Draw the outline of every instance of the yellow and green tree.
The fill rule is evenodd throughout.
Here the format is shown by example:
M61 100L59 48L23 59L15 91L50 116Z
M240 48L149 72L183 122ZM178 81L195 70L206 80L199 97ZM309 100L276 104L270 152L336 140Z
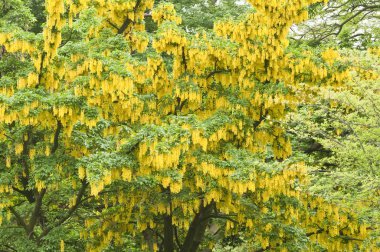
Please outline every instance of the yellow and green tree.
M153 251L195 251L201 248L214 245L213 229L227 237L240 232L248 240L252 251L278 250L283 251L337 251L370 248L376 244L363 244L371 224L360 221L350 211L327 203L321 198L310 196L301 189L307 181L305 164L296 158L288 158L292 152L289 137L284 129L285 115L296 108L299 102L309 101L321 86L340 86L349 76L348 67L333 50L316 53L311 50L291 50L287 36L291 26L307 19L307 7L316 0L266 1L248 1L252 6L244 16L215 22L213 31L188 32L180 26L181 18L171 3L149 0L58 0L45 2L46 15L37 17L45 22L41 31L34 22L32 11L25 16L30 23L11 24L5 15L1 23L0 110L0 171L1 247L8 250L27 251L76 251L85 249L89 251L130 251L133 247ZM144 21L149 18L156 23L157 29L147 31ZM13 0L16 5L23 1Z

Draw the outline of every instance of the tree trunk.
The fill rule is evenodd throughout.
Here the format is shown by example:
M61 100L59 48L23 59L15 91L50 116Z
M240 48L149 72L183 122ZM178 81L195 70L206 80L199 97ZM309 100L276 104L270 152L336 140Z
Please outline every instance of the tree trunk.
M203 239L209 220L208 216L212 213L212 208L213 210L214 203L212 203L204 207L202 204L199 211L195 216L190 226L188 231L183 245L181 249L181 252L193 252L197 251L198 248Z
M173 252L174 250L174 234L173 230L172 217L169 215L165 215L164 218L164 240L163 242L164 252Z
M151 229L147 229L143 231L143 235L146 242L148 246L148 250L151 252L155 251L154 250L154 234L152 230Z

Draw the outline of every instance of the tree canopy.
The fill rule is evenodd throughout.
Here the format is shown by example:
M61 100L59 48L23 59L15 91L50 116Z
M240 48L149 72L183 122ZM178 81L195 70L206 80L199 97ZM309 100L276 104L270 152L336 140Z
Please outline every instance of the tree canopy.
M378 227L372 222L376 217L360 218L354 210L322 197L318 188L308 191L307 161L298 155L292 155L289 113L296 111L299 104L315 103L314 97L326 88L336 91L350 79L353 64L334 48L316 49L289 43L288 36L291 27L307 19L310 4L318 4L316 0L266 1L248 1L249 5L238 5L233 1L175 1L170 2L147 0L60 0L54 1L12 0L1 6L0 33L1 56L0 69L0 194L0 247L6 251L133 251L193 251L213 247L223 239L245 239L248 251L330 251L375 250L377 239L373 234ZM371 118L368 127L375 125L374 131L341 139L362 150L358 155L375 168L377 157L369 154L379 147L372 140L372 134L378 134L377 106L375 110L364 115ZM341 121L336 130L356 132L353 127L367 127L362 125L351 125L347 106L333 112ZM345 152L335 148L336 157L346 161L341 163L349 172L356 162L346 158ZM359 107L372 99L357 90L352 100ZM375 79L377 73L362 73ZM327 149L333 142L323 142ZM341 101L339 93L332 99ZM355 72L363 71L360 64ZM307 125L295 132L301 133ZM352 113L362 113L354 108ZM193 19L202 15L205 19Z

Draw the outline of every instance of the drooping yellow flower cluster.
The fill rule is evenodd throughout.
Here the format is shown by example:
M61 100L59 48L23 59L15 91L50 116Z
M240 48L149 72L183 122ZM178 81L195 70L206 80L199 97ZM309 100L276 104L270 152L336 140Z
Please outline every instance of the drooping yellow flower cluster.
M132 51L135 50L140 53L146 52L145 51L147 47L149 42L149 38L148 38L147 34L141 33L133 33L131 40L132 44Z
M128 168L124 167L122 168L115 168L109 171L104 172L104 174L102 174L101 178L96 180L96 182L92 183L90 183L90 194L94 196L98 196L98 195L106 186L110 185L113 181L122 180L128 182L130 182L132 178L132 172L131 168ZM91 178L92 175L91 172L85 170L85 168L81 167L78 170L78 174L80 178Z
M181 17L179 17L176 13L175 8L174 10L174 5L170 3L165 3L158 5L152 12L152 19L159 25L163 23L165 21L171 21L177 23L175 24L180 24L182 21Z
M144 18L144 11L147 9L152 9L155 0L150 0L138 1L134 0L120 1L113 1L97 0L97 6L96 4L98 15L101 16L107 17L103 22L103 26L108 28L111 23L113 28L119 27L117 32L127 34L133 31L145 31L145 26L143 22Z
M149 174L157 170L168 169L174 169L179 166L180 155L188 150L186 143L188 139L184 138L179 140L181 141L175 145L178 146L173 147L168 151L161 153L157 150L157 146L158 142L157 140L147 143L141 143L137 156L139 160L140 164L140 171L141 175ZM161 139L161 145L166 141L170 141L172 139Z
M356 73L361 79L368 80L375 80L379 78L380 76L377 72L371 69L364 69L361 67L355 67L354 69Z
M373 54L379 56L380 56L380 47L370 47L372 48L368 48L368 51Z
M25 53L31 55L34 51L35 53L36 49L35 46L31 43L27 41L16 39L12 34L8 33L0 33L0 45L3 45L7 51L11 53L18 52Z
M179 29L178 28L176 29L168 29L161 33L159 34L161 35L159 39L154 41L153 42L153 46L156 50L158 53L165 52L166 52L173 55L180 55L183 53L182 51L185 47L187 45L187 41L185 37L181 34Z
M330 66L338 57L339 59L339 53L334 50L331 48L328 49L323 52L322 53L322 57Z
M368 224L363 223L359 223L354 214L348 210L339 208L337 205L333 205L326 202L321 198L317 197L313 197L304 199L306 204L309 206L309 213L302 216L304 221L303 223L308 229L308 233L312 234L309 239L317 242L322 245L330 251L354 251L354 247L362 247L361 240L368 236ZM349 239L345 241L338 239L340 236L349 237L355 236L358 239ZM331 242L332 238L334 242ZM372 249L375 249L374 245ZM366 248L370 250L371 248Z
M63 18L63 14L65 10L64 4L64 0L60 0L56 1L45 1L46 7L46 11L48 12L46 25L43 32L44 40L44 52L45 54L43 63L43 67L46 67L57 54L57 50L60 45L62 40L61 36L61 32L62 28L65 23L65 19ZM36 69L39 70L41 69Z

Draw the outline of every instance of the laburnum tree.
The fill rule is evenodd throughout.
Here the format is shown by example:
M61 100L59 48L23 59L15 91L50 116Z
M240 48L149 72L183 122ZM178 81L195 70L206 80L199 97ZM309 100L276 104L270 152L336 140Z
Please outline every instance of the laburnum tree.
M339 55L332 49L317 55L307 50L296 52L288 49L287 36L290 26L307 19L307 7L316 0L266 1L248 1L254 7L240 19L226 19L215 23L213 31L190 34L180 27L181 18L170 3L155 4L152 0L65 0L47 1L45 23L41 32L36 25L33 30L3 22L0 38L1 51L0 108L0 170L1 248L5 250L30 251L76 251L85 249L89 251L130 251L134 245L149 251L195 251L202 247L212 246L217 232L228 238L240 231L249 242L251 251L277 250L282 251L330 250L335 251L374 248L375 244L362 244L370 225L359 220L349 211L327 203L321 198L308 196L301 189L306 180L305 166L299 160L287 159L291 154L290 141L282 126L286 112L294 109L299 101L307 101L321 85L339 86L349 75L348 67L339 61ZM159 28L151 34L145 30L145 18L152 18Z

